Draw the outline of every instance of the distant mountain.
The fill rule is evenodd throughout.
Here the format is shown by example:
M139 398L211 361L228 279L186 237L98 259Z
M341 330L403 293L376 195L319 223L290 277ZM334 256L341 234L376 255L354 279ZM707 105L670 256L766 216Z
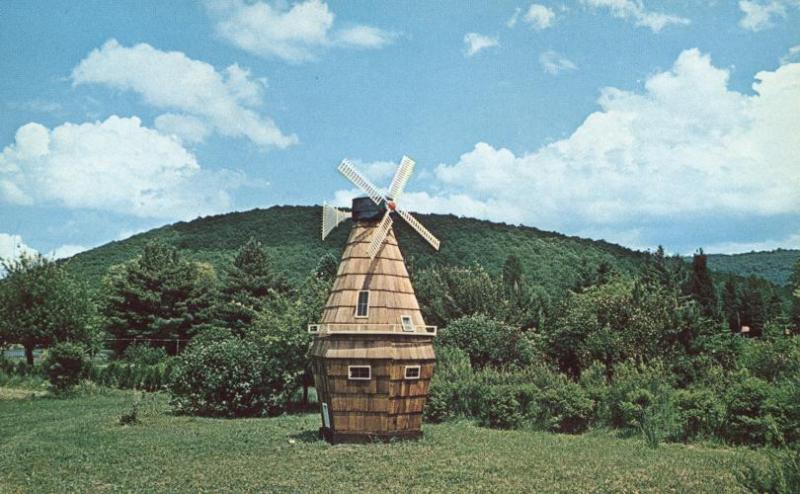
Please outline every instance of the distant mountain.
M731 255L719 254L708 254L708 262L709 268L715 271L731 273L743 276L756 275L764 278L780 286L786 285L792 273L794 265L800 258L800 250L779 249L767 252L755 252Z
M140 254L148 241L159 240L176 246L190 259L209 262L219 270L229 263L237 249L253 236L264 244L276 267L295 283L314 269L319 258L329 252L339 257L350 229L350 222L344 223L323 242L320 238L321 207L281 206L202 218L165 226L83 252L66 261L70 270L97 288L109 267L129 260ZM395 222L395 231L410 271L437 264L464 265L479 263L494 273L499 273L506 258L512 253L519 257L530 280L542 286L552 294L573 286L585 271L594 271L601 262L606 262L614 271L631 274L640 270L648 255L606 242L583 239L521 226L515 226L447 215L417 214L418 219L443 242L440 252L435 252L402 221Z

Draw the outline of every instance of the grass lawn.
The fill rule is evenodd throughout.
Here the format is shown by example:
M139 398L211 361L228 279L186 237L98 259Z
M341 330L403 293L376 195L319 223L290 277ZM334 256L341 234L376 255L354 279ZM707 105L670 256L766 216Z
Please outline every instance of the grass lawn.
M309 414L267 419L223 420L170 416L165 395L146 394L140 408L140 424L131 426L119 426L119 416L130 410L134 393L110 390L68 399L30 396L30 392L0 388L0 492L337 492L415 493L420 492L680 492L703 493L741 492L731 471L738 463L765 460L760 453L744 449L717 448L668 444L652 451L640 439L622 439L600 432L574 436L528 431L500 431L481 428L465 422L426 426L423 440L408 443L331 446L317 439L318 415Z

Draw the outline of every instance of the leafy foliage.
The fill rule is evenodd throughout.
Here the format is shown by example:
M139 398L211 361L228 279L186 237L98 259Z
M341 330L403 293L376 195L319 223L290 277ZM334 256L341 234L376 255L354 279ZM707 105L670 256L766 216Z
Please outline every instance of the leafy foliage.
M33 349L38 346L49 346L57 342L74 341L92 345L98 341L95 323L95 307L85 286L77 281L60 265L40 255L28 256L24 254L17 259L8 262L3 261L1 267L6 273L5 279L0 280L0 342L21 344L25 348L28 364L33 365Z
M478 369L488 366L501 367L509 365L523 366L532 362L535 354L534 347L524 333L513 327L483 315L476 315L463 317L454 321L439 333L437 340L438 345L448 346L461 349L467 354L473 367Z
M91 365L85 348L80 344L68 342L61 342L56 344L48 350L47 355L43 363L43 369L49 381L55 390L59 392L65 391L73 386L78 384L82 378L87 376Z

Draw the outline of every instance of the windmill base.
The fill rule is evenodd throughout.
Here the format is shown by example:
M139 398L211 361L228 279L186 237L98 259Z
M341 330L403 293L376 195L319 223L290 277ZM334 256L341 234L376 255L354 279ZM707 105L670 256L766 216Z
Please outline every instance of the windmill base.
M416 440L422 437L422 431L399 431L382 433L378 432L365 433L341 432L337 432L325 427L320 427L319 434L321 438L332 444L353 443L390 442L396 440Z

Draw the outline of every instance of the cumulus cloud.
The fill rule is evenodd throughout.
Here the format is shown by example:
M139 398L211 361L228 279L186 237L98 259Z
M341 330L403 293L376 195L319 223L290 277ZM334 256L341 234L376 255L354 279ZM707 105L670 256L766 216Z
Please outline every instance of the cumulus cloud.
M533 30L542 30L551 26L555 18L555 12L551 9L543 5L534 3L530 5L523 18L523 19Z
M147 105L172 111L157 118L155 124L161 130L172 133L188 142L199 142L213 131L225 136L247 138L259 146L285 148L298 142L296 136L284 134L271 119L259 113L258 109L263 105L264 83L252 77L249 71L234 64L221 71L204 62L191 59L181 52L164 52L144 43L125 48L112 38L100 48L94 50L73 69L71 77L74 85L98 84L139 94Z
M215 21L215 30L218 36L245 51L261 57L274 57L295 63L314 60L322 50L333 47L370 48L380 48L392 42L395 37L393 33L371 26L357 25L338 30L334 29L334 14L325 2L313 0L297 3L289 7L283 4L272 5L265 2L246 3L240 0L212 0L206 2L207 10Z
M556 75L563 72L577 70L576 64L562 55L552 50L548 50L540 55L539 60L540 64L545 72L552 75Z
M739 21L739 25L743 28L752 31L759 31L773 27L775 18L782 18L786 17L788 8L800 6L800 1L794 0L781 0L761 1L741 0L738 4L739 8L744 15Z
M18 258L21 254L32 255L37 254L37 251L25 244L21 236L13 234L0 233L0 260L10 260Z
M470 57L485 49L499 46L499 39L496 37L492 37L473 32L465 34L463 41L465 46L464 49L465 56Z
M642 91L628 91L615 88L602 88L598 102L600 109L589 115L570 136L523 155L481 141L452 164L441 164L435 168L428 192L408 192L402 201L415 211L453 213L597 237L639 248L650 247L647 236L655 225L678 224L688 218L763 218L800 214L800 121L796 117L796 108L800 107L800 64L790 64L756 74L752 96L728 89L729 71L713 66L710 57L693 48L680 53L671 69L649 76ZM335 197L345 206L358 190L340 190ZM762 247L791 245L795 236L780 241L763 243Z
M244 178L229 171L211 172L201 169L194 155L175 138L143 126L138 118L111 116L106 121L80 124L66 123L51 129L37 123L29 123L18 129L13 143L5 147L0 157L0 183L11 185L0 190L0 201L17 204L54 203L71 208L85 208L110 211L142 217L173 219L187 219L230 209L231 200L228 191L242 184Z
M688 25L691 21L686 18L670 14L659 12L654 12L647 9L642 0L583 0L585 4L595 8L601 8L608 9L613 17L631 21L637 26L647 27L652 31L657 33L665 27L669 25Z

